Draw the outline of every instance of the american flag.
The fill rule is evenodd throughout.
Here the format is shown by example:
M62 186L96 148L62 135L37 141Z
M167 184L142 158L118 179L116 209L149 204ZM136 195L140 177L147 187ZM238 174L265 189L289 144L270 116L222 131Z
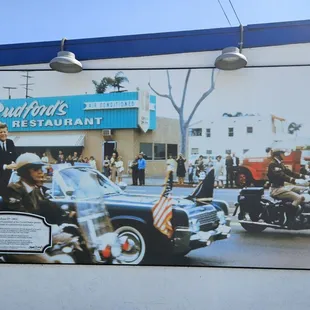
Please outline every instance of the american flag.
M173 234L173 230L171 222L172 214L172 199L171 197L172 187L169 181L170 176L171 172L172 171L168 172L165 181L165 187L158 201L153 207L152 209L154 225L160 232L171 238Z

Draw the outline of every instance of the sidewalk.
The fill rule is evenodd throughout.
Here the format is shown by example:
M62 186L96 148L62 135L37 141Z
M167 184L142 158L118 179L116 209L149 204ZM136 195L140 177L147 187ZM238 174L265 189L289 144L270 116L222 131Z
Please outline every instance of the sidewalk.
M150 177L146 177L145 180L145 186L163 186L164 184L165 178L161 176L154 176ZM198 182L191 184L190 185L186 179L183 186L178 184L176 179L174 179L174 182L173 187L178 187L193 188L197 186L198 184ZM131 175L123 175L123 182L127 184L127 186L131 186L132 184L132 180ZM225 187L222 189L241 189L237 187L229 188L225 188Z
M145 186L163 186L164 184L165 178L163 177L158 176L154 176L152 177L146 177L145 180ZM178 185L176 180L174 180L174 182L173 186L176 187L187 187L191 188L197 186L198 183L192 184L188 184L188 182L185 182L184 185ZM123 175L123 182L124 182L129 186L133 185L132 184L132 180L131 175Z

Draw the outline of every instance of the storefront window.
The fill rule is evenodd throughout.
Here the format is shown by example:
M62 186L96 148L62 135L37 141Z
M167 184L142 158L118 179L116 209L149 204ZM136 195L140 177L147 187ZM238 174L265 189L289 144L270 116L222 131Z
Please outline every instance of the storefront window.
M167 144L167 154L168 156L171 155L174 157L177 157L178 153L178 145L176 144Z
M154 159L157 160L165 160L166 158L166 151L165 146L167 145L163 144L156 143L155 145L154 143Z
M146 158L144 159L151 160L152 160L153 156L153 154L152 143L140 143L140 152L143 152L146 156Z

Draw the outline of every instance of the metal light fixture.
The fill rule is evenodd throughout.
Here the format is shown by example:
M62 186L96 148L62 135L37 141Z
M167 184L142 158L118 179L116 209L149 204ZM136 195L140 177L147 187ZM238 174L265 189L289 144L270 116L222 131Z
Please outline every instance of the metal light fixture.
M247 61L246 57L242 54L243 40L243 26L241 25L240 24L241 34L240 50L236 47L230 47L224 48L221 55L217 57L215 61L215 65L218 69L225 70L236 70L242 68L243 68L247 65Z
M75 58L75 54L71 52L67 51L64 51L64 43L66 39L67 38L63 38L61 42L61 51L57 53L57 57L53 58L50 62L50 66L53 70L64 73L77 73L82 71L83 69L82 64Z

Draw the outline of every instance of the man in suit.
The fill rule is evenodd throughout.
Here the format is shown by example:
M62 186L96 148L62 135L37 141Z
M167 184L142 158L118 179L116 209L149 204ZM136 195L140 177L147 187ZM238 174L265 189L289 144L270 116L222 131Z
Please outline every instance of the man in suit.
M15 147L14 142L10 139L7 138L8 134L8 128L6 124L2 123L0 123L0 197L1 195L2 197L6 190L9 180L11 176L12 170L16 168L16 164L15 163L17 156Z
M239 164L240 162L239 158L234 154L236 153L233 153L232 156L233 169L234 173L238 172L239 168Z

